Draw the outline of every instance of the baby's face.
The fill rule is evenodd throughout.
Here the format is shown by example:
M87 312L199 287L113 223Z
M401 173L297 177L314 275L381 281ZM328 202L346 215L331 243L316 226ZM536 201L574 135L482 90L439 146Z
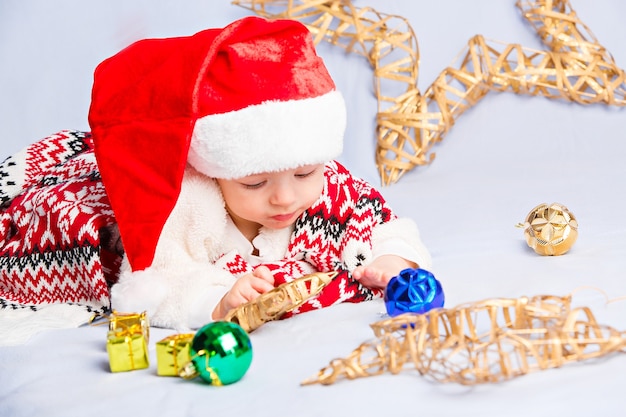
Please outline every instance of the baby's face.
M317 200L322 192L324 181L324 164L315 164L279 172L262 173L231 180L217 179L227 208L237 227L248 237L254 237L261 226L273 229L285 228L293 224L299 216Z

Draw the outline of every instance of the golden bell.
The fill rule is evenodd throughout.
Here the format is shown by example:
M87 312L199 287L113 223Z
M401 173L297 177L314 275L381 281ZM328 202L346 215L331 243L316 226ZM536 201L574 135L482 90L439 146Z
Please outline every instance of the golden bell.
M523 227L525 236L528 246L541 255L561 255L567 252L576 241L578 234L578 224L574 215L563 205L556 203L549 204L542 203L531 210L527 216L523 224L518 224L518 227Z

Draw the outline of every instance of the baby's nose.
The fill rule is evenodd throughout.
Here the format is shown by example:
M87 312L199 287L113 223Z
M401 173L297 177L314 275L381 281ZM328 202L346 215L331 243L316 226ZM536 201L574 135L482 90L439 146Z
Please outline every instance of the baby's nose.
M296 201L297 197L297 193L295 188L288 184L278 184L274 189L271 196L271 203L275 205L288 206L292 204Z

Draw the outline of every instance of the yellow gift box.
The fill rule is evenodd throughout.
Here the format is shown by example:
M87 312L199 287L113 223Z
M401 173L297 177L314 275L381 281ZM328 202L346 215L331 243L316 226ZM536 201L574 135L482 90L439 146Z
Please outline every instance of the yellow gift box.
M141 369L149 368L148 346L149 334L149 324L145 312L140 314L133 313L129 314L120 314L114 311L109 322L109 329L107 337L107 351L109 355L109 361L111 372L120 372Z
M157 367L157 374L161 376L179 376L180 372L186 364L190 362L190 347L195 334L191 333L177 334L169 336L156 343Z

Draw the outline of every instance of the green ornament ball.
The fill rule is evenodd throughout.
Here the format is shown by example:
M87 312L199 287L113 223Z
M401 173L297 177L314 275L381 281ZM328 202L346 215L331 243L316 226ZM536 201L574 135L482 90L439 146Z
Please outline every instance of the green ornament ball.
M190 356L196 371L203 380L213 385L226 385L239 381L248 370L252 360L252 348L249 336L242 327L234 323L222 321L209 323L198 330L193 339L190 348Z

